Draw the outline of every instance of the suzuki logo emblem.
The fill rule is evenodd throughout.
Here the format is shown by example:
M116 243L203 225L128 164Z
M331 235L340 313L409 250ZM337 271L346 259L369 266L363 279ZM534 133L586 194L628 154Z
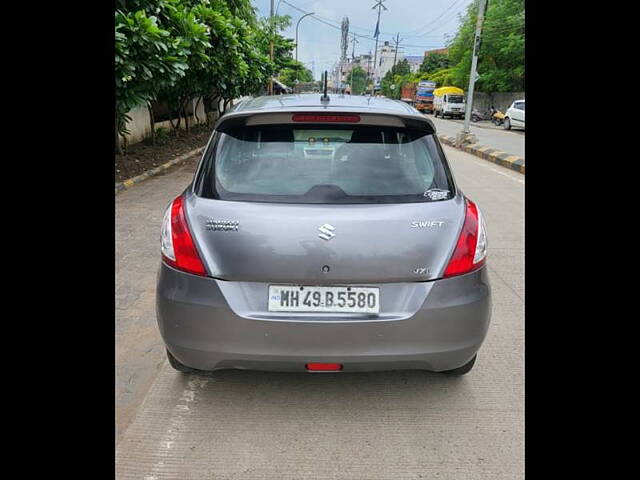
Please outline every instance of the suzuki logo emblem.
M318 236L322 239L328 241L334 237L336 235L333 232L336 228L329 224L325 224L321 226L317 229L321 232Z

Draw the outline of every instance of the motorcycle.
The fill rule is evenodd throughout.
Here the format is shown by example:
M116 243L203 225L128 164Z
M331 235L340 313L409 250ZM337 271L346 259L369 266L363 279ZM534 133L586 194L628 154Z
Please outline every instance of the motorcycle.
M485 112L482 112L476 109L473 109L471 115L471 121L474 122L489 120L492 118L493 113L492 109Z
M501 126L504 122L505 114L502 112L496 109L492 115L491 121L497 126Z

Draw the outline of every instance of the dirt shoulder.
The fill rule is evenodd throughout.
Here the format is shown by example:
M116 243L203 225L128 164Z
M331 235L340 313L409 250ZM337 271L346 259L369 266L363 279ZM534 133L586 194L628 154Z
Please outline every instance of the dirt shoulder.
M192 128L189 134L180 130L180 136L176 137L172 132L157 136L156 145L151 145L149 140L128 146L127 155L115 155L115 182L121 182L141 174L190 151L206 145L211 133L211 128L204 125L199 125Z

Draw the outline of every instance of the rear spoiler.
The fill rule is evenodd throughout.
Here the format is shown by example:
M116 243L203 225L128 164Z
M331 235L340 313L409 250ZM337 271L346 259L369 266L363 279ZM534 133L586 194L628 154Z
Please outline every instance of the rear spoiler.
M222 132L234 128L254 125L283 124L326 123L322 120L294 121L294 116L299 117L303 114L310 117L322 116L337 117L327 121L339 125L373 125L415 129L429 133L435 133L435 128L431 120L421 115L399 113L395 112L386 114L381 112L371 113L363 113L359 111L331 111L325 110L320 112L316 111L309 112L301 109L284 112L265 112L257 110L252 111L230 112L219 119L214 126L215 130ZM349 117L340 122L340 116ZM359 117L359 121L354 121L352 117Z

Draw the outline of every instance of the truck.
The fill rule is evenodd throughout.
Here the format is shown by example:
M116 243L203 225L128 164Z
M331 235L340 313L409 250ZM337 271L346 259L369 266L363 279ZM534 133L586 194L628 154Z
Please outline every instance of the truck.
M465 110L466 106L465 102L464 91L458 87L448 86L438 88L433 91L434 99L434 113L435 117L441 116L441 118L448 116L451 118L463 118L465 114Z
M431 113L433 109L433 91L436 85L435 82L425 81L421 81L419 82L408 82L401 86L401 100L412 105L418 110L427 113Z
M420 111L424 113L432 113L434 109L434 90L436 87L436 83L431 81L422 80L418 83L416 92L415 101L415 108Z
M400 97L401 101L408 103L413 106L415 105L416 95L416 84L412 82L408 82L403 84L401 88L401 93Z

